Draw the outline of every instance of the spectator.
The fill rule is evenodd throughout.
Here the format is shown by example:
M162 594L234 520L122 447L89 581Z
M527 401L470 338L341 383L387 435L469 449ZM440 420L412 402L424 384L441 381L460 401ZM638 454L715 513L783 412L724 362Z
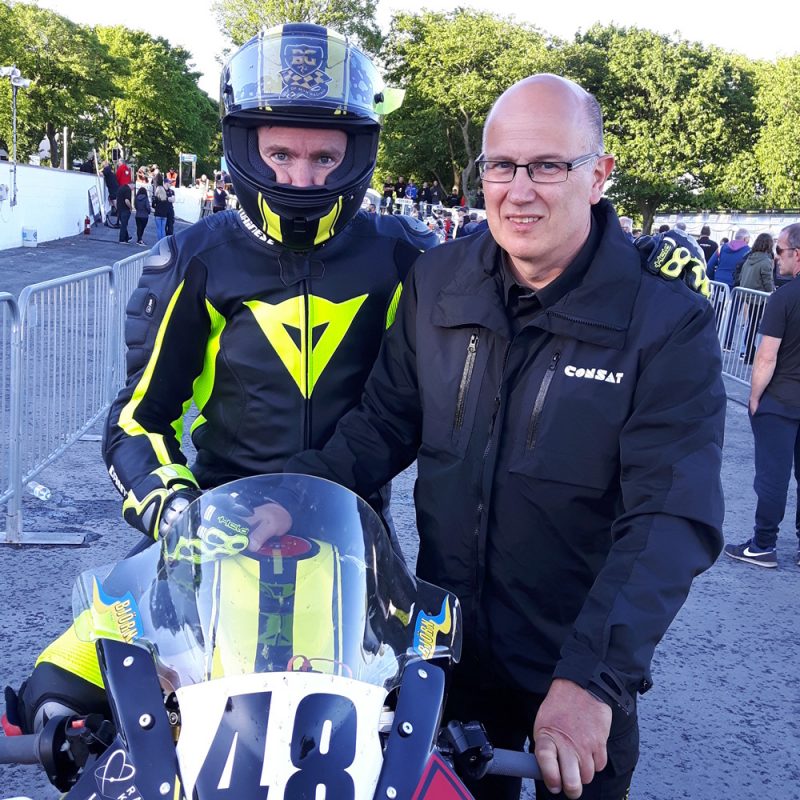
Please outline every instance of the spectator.
M432 197L431 190L427 182L423 182L419 195L420 203L420 214L426 217L431 216L432 210Z
M242 210L213 214L156 246L145 263L140 283L127 308L128 380L113 403L106 423L103 452L114 482L124 496L123 513L127 522L154 539L165 533L176 516L199 491L240 477L280 471L288 458L307 445L322 446L346 411L356 404L385 332L394 325L396 304L411 265L436 238L405 216L380 217L359 212L374 170L381 122L372 101L384 84L370 59L338 35L317 25L287 24L259 33L231 56L224 73L222 148ZM102 691L73 672L98 676L94 644L85 643L77 657L48 650L37 663L37 680L46 696L26 697L29 731L46 710L47 690L81 708L102 706ZM301 47L324 53L333 47L340 56L332 65L320 61L319 72L329 79L325 96L294 91L287 68L283 86L273 66ZM191 470L181 447L180 421L188 398L193 398L201 414L191 433L198 456ZM388 493L380 490L370 499L388 515Z
M156 225L156 241L159 241L166 236L166 225L171 209L171 204L168 199L166 191L164 186L157 186L153 193L153 209Z
M701 230L700 237L696 240L703 251L707 265L712 257L717 251L719 246L716 241L712 240L710 236L711 231L709 225L702 225Z
M642 235L642 229L640 228L633 228L632 232L634 239L634 240L640 236Z
M151 207L147 190L143 185L136 190L135 203L136 242L139 245L144 245L143 236L151 211Z
M119 239L119 243L129 243L131 238L128 229L128 225L133 208L132 199L133 198L130 181L126 183L121 184L117 193L117 205L119 225L120 230Z
M387 177L384 182L383 187L383 191L381 203L381 213L386 214L391 214L393 206L394 188L395 185L391 178Z
M680 231L685 234L687 233L687 227L686 223L682 221L677 221L674 227L675 229Z
M749 243L750 236L748 230L740 227L735 233L733 241L722 245L718 253L714 254L708 263L708 275L710 279L726 284L730 289L734 289L734 277L737 265L745 259L750 252Z
M132 174L129 166L122 160L120 160L116 172L116 176L117 182L120 187L130 184L132 180Z
M176 199L175 192L172 185L172 181L168 178L165 178L163 183L168 202L169 204L167 208L168 212L166 220L165 231L166 236L171 236L174 232L175 211L174 206Z
M775 288L773 273L774 261L772 237L767 233L761 233L756 239L751 252L737 268L737 273L734 278L735 285L745 289L771 293ZM746 296L742 302L742 314L745 321L743 342L741 356L747 364L752 364L755 351L755 338L764 309L764 304Z
M217 180L214 191L212 201L212 212L216 214L225 210L227 206L227 201L228 195L224 188L224 184L221 180Z
M473 211L465 214L466 222L464 226L464 234L462 235L468 236L478 232L482 229L481 224L478 220L478 216L476 212Z
M430 190L431 198L431 204L434 206L440 205L442 198L442 191L440 186L437 180L433 180Z
M325 449L289 460L286 470L323 475L363 494L417 460L415 499L420 543L417 574L458 594L464 610L464 653L453 673L444 719L481 719L494 745L520 750L531 735L548 791L576 799L588 783L585 797L621 800L627 796L638 753L635 695L650 688L652 653L686 598L694 577L712 564L720 551L723 505L720 478L725 399L712 305L641 268L641 256L623 237L616 214L602 192L615 160L603 152L601 112L594 98L571 81L540 74L512 86L494 105L485 124L481 170L491 236L469 237L423 255L413 269L398 310L398 328L388 334L359 406L343 418ZM520 781L491 777L468 786L475 798L518 798ZM536 172L545 153L550 170Z
M659 226L658 233L665 233L669 231L671 227L667 224L663 224Z
M624 234L628 241L633 242L634 238L632 232L633 221L630 217L624 216L620 216L619 219L621 228Z
M792 280L772 294L767 303L760 329L762 338L757 350L751 378L749 410L755 448L755 471L754 488L757 498L753 536L743 544L725 544L724 553L733 559L768 568L777 568L777 539L780 525L784 517L793 463L796 482L800 473L800 280L800 224L796 223L783 229L778 236L776 249L782 274ZM794 525L796 534L800 538L800 482L798 482L798 502ZM800 566L800 546L794 560Z
M399 176L397 182L394 187L396 199L404 199L406 196L406 192L407 188L404 176Z
M460 238L466 235L466 226L469 222L469 219L466 208L459 206L456 210L457 216L456 227L454 235L454 238Z
M475 201L474 208L481 210L485 209L485 199L484 194L482 189L478 189L476 193L476 197Z
M444 203L447 207L451 208L455 208L459 206L460 202L460 195L458 186L454 185L451 190L450 194L446 197Z
M102 161L102 173L112 214L117 216L116 199L119 186L116 176L108 160ZM116 227L118 222L113 224L109 222L107 214L106 223L109 227Z
M375 214L378 212L374 203L370 203L367 208L367 212L370 214Z
M408 200L415 206L417 205L418 193L418 188L412 178L410 178L408 184L405 191L405 195Z
M175 186L177 181L178 176L176 171L173 166L167 171L166 177L170 182L172 186Z

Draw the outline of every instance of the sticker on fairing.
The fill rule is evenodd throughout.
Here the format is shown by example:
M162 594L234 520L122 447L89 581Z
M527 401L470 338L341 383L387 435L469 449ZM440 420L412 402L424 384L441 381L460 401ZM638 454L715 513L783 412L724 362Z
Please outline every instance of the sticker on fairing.
M91 610L92 638L107 638L131 644L143 636L143 630L137 603L129 591L119 598L105 593L96 576L93 580L93 594Z
M444 598L440 612L436 616L430 615L420 610L416 620L413 643L414 650L421 655L423 659L431 659L434 655L439 633L446 635L451 632L452 624L452 618L448 598Z
M227 789L233 797L264 797L267 788L270 800L301 796L331 800L373 800L383 761L379 735L380 716L386 695L384 688L340 676L311 672L290 672L232 676L177 689L182 725L177 751L185 795L200 800Z

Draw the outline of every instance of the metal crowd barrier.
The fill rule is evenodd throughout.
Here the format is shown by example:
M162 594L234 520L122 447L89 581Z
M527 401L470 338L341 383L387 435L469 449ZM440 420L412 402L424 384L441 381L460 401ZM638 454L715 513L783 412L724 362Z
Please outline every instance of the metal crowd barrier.
M723 374L738 382L749 385L752 371L752 364L759 341L758 330L770 293L740 288L734 288L725 304L724 312L718 319L717 331L722 351L722 370Z
M138 282L147 255L146 251L108 266L30 286L22 291L18 305L11 295L0 295L0 434L9 445L7 458L0 460L0 502L8 502L5 535L0 544L75 544L83 542L83 533L23 531L22 493L26 486L45 500L48 490L33 479L103 417L125 378L124 329L125 307Z
M17 374L19 362L19 314L17 302L11 294L0 292L0 439L6 446L4 458L0 459L0 504L9 500L9 515L18 513L19 488L17 479L19 447L18 420L19 403L15 402L13 394L18 383Z

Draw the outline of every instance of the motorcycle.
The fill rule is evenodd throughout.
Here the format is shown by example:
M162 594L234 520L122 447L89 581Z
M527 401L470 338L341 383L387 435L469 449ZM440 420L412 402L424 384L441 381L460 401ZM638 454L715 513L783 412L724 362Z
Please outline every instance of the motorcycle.
M160 543L114 565L82 573L73 590L74 630L81 641L95 643L110 714L52 718L38 734L0 737L0 763L39 764L67 800L100 800L108 798L191 800L371 800L375 798L426 800L466 800L471 797L458 775L478 778L489 773L539 778L533 755L492 749L479 722L451 722L440 730L448 667L460 658L462 631L460 602L453 594L416 578L392 549L381 519L367 503L337 484L304 475L269 475L238 480L205 493L188 507ZM280 537L264 535L271 513L278 506L291 514L291 529Z

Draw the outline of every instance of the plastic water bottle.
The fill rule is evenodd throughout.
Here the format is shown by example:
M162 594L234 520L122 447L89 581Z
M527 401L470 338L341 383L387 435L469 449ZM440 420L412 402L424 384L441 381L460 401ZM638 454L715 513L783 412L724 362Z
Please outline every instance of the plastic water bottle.
M25 485L28 492L37 498L42 501L48 501L51 497L51 490L47 487L40 483L32 480Z

